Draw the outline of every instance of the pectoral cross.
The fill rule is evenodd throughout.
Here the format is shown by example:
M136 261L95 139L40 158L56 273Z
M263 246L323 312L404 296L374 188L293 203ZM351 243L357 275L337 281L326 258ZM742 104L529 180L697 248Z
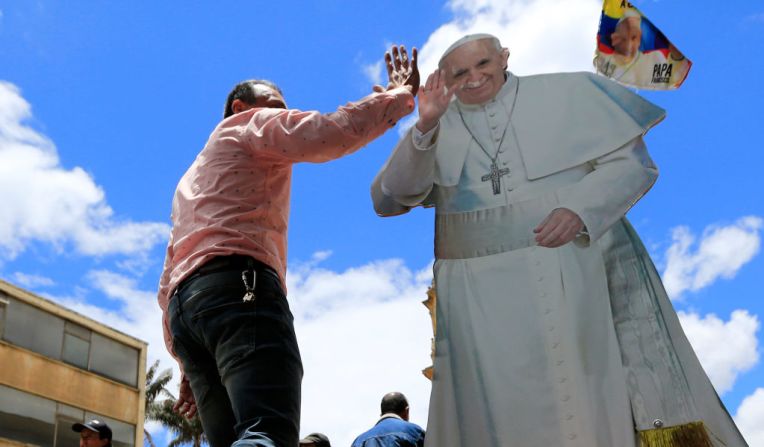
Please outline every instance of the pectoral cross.
M492 161L490 169L490 173L485 175L480 178L484 182L491 180L492 184L493 194L497 196L500 192L500 181L502 176L509 174L510 170L508 168L500 169L498 167L496 161Z

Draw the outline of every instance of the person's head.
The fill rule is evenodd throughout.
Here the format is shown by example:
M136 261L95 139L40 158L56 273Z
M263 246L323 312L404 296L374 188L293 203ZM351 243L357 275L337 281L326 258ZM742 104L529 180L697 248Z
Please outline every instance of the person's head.
M497 37L487 34L476 34L463 37L449 47L439 61L439 68L445 71L446 77L446 83L449 88L455 84L459 85L455 92L456 97L464 104L482 104L493 98L500 91L506 80L505 73L508 66L509 49L502 47Z
M224 118L228 117L246 110L259 107L274 108L286 108L286 104L282 92L278 86L271 82L266 80L260 80L255 79L240 82L232 89L227 98L224 110Z
M299 441L299 447L331 447L330 441L327 436L322 433L315 432L317 433L312 433L307 436Z
M405 395L399 392L391 392L383 396L380 406L381 415L393 413L399 416L404 420L409 421L409 406Z
M111 447L112 431L106 423L97 419L96 419L83 423L76 423L72 425L72 431L80 433L80 447Z
M611 37L614 52L629 61L634 58L639 50L642 35L641 28L641 18L638 13L631 11L627 11L627 13L619 20Z

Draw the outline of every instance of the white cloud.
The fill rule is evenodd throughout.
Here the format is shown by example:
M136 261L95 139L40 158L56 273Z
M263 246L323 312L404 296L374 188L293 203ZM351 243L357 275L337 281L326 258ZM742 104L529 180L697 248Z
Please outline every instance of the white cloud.
M12 84L0 80L0 188L3 198L3 205L0 209L0 248L5 259L12 259L25 250L31 241L40 241L49 244L58 250L71 247L82 255L104 255L115 254L142 255L167 237L170 228L165 223L151 222L134 222L116 218L112 209L106 202L104 191L82 167L67 169L61 166L55 146L49 139L26 124L32 117L30 105L22 97L18 88Z
M720 278L730 279L734 277L741 267L751 260L759 252L761 241L760 233L763 221L760 217L747 216L728 226L710 226L705 229L696 249L692 250L696 238L687 227L682 226L674 229L672 234L673 242L667 251L667 262L663 277L664 284L669 295L673 298L679 298L684 291L695 291L708 286Z
M731 389L739 374L748 371L756 365L759 359L758 340L756 334L760 325L758 318L744 310L736 310L731 315L730 320L725 322L712 313L702 317L696 313L677 312L682 326L700 361L719 394L723 394Z
M158 441L157 437L163 437L166 430L163 425L159 422L153 421L145 421L144 426L144 430L148 431L151 435L154 441L155 445L162 445L157 442Z
M32 274L28 274L21 272L14 272L11 276L13 282L21 286L29 289L33 289L39 287L49 287L55 285L55 281L47 277L40 275Z
M362 66L362 71L366 77L372 84L377 85L383 85L383 74L384 62L381 60L374 63L367 64Z
M371 427L378 416L380 399L387 392L400 391L407 395L411 405L413 422L425 426L430 384L419 371L430 364L431 325L427 309L421 304L432 277L430 265L418 272L412 271L399 260L384 260L339 272L322 269L317 265L299 266L288 273L289 295L304 365L302 428L303 435L313 431L328 433L334 445L349 445L356 436Z
M764 388L757 388L754 393L745 398L738 409L734 419L744 437L750 446L764 446Z

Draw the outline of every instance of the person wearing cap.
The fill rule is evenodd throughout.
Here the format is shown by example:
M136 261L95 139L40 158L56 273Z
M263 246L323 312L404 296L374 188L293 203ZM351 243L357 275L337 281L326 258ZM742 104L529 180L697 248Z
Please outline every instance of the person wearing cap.
M94 419L85 423L76 423L72 425L72 431L80 433L80 447L111 447L112 431L106 423L98 419Z
M310 434L304 438L299 441L299 447L331 447L330 441L326 435L322 433L316 432Z
M228 94L223 117L196 158L180 180L173 199L171 218L173 224L158 293L167 348L180 363L182 376L176 410L191 418L198 410L210 446L295 446L299 438L300 392L303 370L286 295L287 243L292 167L297 162L326 162L353 153L394 126L396 122L414 110L414 97L419 85L414 51L411 62L403 45L386 54L390 77L387 89L376 85L372 94L329 113L288 109L280 88L265 80L243 81Z
M352 447L423 447L425 438L425 432L421 427L409 421L409 405L405 395L399 392L392 392L383 396L380 406L381 415L374 427L358 436L352 443Z
M590 73L564 73L519 77L508 71L509 52L494 35L467 35L449 47L419 93L419 121L404 135L374 180L371 192L376 212L383 216L402 214L419 205L436 207L434 281L437 295L434 370L425 445L429 446L575 446L602 447L711 445L740 446L747 445L718 398L686 338L647 252L624 215L654 184L658 173L641 137L664 117L664 111L609 79Z

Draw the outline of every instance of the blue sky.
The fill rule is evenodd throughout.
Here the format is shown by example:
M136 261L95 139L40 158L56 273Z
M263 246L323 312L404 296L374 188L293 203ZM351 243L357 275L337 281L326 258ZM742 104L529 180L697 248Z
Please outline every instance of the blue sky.
M268 78L281 86L290 107L326 111L370 93L373 82L381 77L381 57L392 42L420 47L422 67L429 71L445 46L466 32L493 31L510 49L510 69L521 75L554 71L590 70L601 3L596 0L485 0L358 2L330 0L319 2L69 2L0 0L0 277L102 320L151 343L149 357L172 365L160 341L159 312L153 300L163 259L174 187L219 120L226 93L239 79ZM760 253L764 204L760 167L764 161L761 141L764 55L764 3L747 1L709 2L643 0L634 2L695 64L688 79L678 92L640 92L668 111L668 118L648 135L646 142L662 173L655 187L629 214L663 274L689 336L718 390L752 445L764 445L764 367L761 362L764 260ZM430 327L421 301L431 277L433 210L418 210L401 217L382 219L374 216L368 192L370 182L400 135L393 130L357 153L329 164L295 166L289 239L289 292L305 364L303 432L324 431L341 446L374 422L380 396L395 388L410 396L413 420L425 425L429 384L417 371L428 364Z

